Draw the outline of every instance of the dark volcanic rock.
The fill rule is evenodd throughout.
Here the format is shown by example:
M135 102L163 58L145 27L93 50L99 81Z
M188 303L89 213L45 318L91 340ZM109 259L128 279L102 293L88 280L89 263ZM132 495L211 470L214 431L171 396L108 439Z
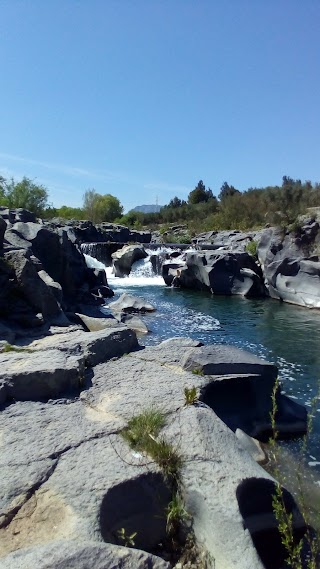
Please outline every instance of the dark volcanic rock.
M139 260L147 257L147 253L143 247L135 245L128 245L112 254L113 261L114 271L116 277L120 277L129 276L133 263Z
M259 267L252 256L247 253L222 253L205 251L203 252L187 253L186 259L185 263L164 263L162 275L166 283L170 286L178 270L180 273L178 277L180 287L211 291L214 294L230 295L237 294L244 296L264 296L265 294L261 271Z

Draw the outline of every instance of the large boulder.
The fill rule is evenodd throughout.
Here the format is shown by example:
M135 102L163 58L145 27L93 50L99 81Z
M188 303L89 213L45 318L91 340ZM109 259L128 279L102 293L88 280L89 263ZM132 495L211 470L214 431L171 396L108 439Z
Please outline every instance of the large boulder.
M234 347L223 345L210 345L188 351L181 360L183 368L197 374L211 377L211 381L202 387L201 399L214 410L217 415L235 432L239 428L251 436L265 442L273 435L271 420L271 415L275 412L278 436L284 438L305 433L307 429L307 414L305 408L281 393L279 387L276 394L276 410L272 405L272 396L277 376L277 367L270 363L248 352Z
M148 256L144 248L140 246L134 245L126 245L121 249L112 254L114 273L116 277L120 277L129 276L133 263Z
M179 280L179 287L210 291L213 294L231 295L234 294L251 297L265 295L265 291L261 272L253 257L247 253L222 253L205 251L200 253L200 252L187 253L185 263L164 263L163 268L163 277L167 285L172 286L174 275L174 269Z
M311 222L302 227L298 236L294 233L287 233L281 228L269 228L263 233L258 246L258 257L262 267L266 286L271 297L290 303L311 308L320 308L320 260L318 254L313 254L317 250L316 239L320 238L319 223Z

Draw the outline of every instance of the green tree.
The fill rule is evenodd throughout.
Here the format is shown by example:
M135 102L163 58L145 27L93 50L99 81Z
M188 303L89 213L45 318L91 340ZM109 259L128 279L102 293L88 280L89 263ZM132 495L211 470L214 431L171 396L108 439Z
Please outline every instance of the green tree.
M213 198L213 194L210 188L206 189L204 184L202 180L200 180L194 190L189 193L188 198L188 203L191 204L195 204L203 202L207 202L208 200Z
M86 191L84 195L83 209L86 217L94 223L100 223L104 221L112 222L117 218L121 217L123 211L123 207L118 199L110 194L106 194L102 195L98 193L93 189Z
M220 189L220 192L218 196L219 200L222 201L226 198L228 198L236 194L240 194L239 190L238 190L231 185L231 186L226 182L224 182Z
M13 178L8 182L3 178L0 179L0 205L6 205L11 208L22 208L27 209L35 213L36 215L41 216L48 205L48 193L46 188L42 185L35 184L32 180L24 176L20 182L16 183Z

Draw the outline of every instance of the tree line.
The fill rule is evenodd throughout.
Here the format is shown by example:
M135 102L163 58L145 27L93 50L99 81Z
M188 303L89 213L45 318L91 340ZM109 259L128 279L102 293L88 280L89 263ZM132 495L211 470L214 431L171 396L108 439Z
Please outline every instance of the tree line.
M25 177L20 181L8 180L0 176L0 206L19 207L31 210L39 217L46 218L61 217L65 219L88 219L95 223L114 222L139 229L145 226L154 229L172 224L186 224L191 235L204 231L228 229L249 229L261 227L267 224L289 225L294 223L298 215L305 212L306 208L320 206L320 184L284 176L281 185L258 188L250 188L243 192L224 181L216 198L209 186L208 189L201 179L185 200L174 197L156 213L145 213L131 210L123 216L123 207L118 198L110 194L100 194L93 189L87 190L84 195L82 207L76 208L65 205L57 209L48 203L49 194L46 188Z

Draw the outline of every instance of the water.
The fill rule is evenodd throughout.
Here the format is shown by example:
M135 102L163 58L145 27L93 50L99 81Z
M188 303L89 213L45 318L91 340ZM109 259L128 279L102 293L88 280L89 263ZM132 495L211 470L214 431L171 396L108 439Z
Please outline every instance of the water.
M144 298L154 305L158 311L141 317L151 332L140 341L147 345L156 344L165 339L176 336L193 338L201 341L205 344L212 343L230 344L249 351L276 364L279 369L279 376L285 393L311 410L313 417L313 428L308 447L308 462L316 483L320 486L320 400L319 396L320 378L320 311L310 310L269 299L257 299L251 300L235 296L231 297L213 296L208 293L166 287L162 278L154 275L150 269L150 261L146 259L136 264L132 276L121 279L115 278L111 273L111 268L106 269L109 283L117 295L127 292ZM295 443L290 442L291 448L295 449ZM104 267L100 262L94 260L99 266Z

